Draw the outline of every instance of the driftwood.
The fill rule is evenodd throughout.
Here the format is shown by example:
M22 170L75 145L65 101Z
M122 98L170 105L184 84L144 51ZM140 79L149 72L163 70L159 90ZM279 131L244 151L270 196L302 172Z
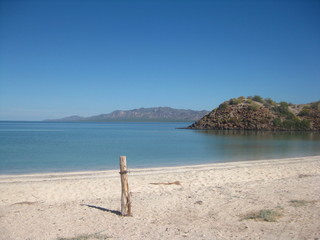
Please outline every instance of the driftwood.
M149 184L156 185L181 185L180 181L174 181L176 182L171 182L163 183L165 182L157 183L151 183Z
M121 215L124 216L132 216L131 207L131 202L129 189L127 171L126 156L120 156L120 168L121 186L122 190L121 197Z

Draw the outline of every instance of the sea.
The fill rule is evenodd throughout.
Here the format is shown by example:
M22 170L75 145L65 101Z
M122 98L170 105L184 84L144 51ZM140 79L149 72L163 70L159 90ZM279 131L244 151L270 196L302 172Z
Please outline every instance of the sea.
M320 155L320 132L279 132L257 131L227 131L209 130L211 131L180 129L191 124L190 122L51 122L1 122L0 124L0 174L19 174L78 171L110 170L119 168L119 156L127 156L127 162L128 168L142 168L189 165L254 160L261 160Z

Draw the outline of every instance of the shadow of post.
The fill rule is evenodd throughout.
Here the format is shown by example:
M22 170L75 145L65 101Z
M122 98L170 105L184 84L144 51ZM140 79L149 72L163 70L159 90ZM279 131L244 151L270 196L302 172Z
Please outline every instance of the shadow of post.
M80 204L81 206L85 206L90 208L94 208L102 211L109 212L115 214L119 216L121 216L121 212L116 210L112 210L105 208L97 206L84 204Z

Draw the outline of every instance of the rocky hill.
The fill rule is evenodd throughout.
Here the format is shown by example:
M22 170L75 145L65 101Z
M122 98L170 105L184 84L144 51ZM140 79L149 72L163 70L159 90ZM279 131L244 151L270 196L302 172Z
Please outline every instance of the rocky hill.
M219 105L219 107L215 109L198 121L186 128L193 129L206 129L229 130L269 130L274 131L278 130L295 131L320 131L320 101L307 104L291 104L284 102L277 103L270 99L264 99L259 96L252 97L240 97L231 99Z
M200 119L209 112L204 110L203 111L199 111L180 109L176 109L168 107L157 107L153 108L143 108L124 111L120 110L114 111L110 113L87 117L72 116L60 119L45 120L48 121L97 121L101 122L120 121L171 121L196 121Z

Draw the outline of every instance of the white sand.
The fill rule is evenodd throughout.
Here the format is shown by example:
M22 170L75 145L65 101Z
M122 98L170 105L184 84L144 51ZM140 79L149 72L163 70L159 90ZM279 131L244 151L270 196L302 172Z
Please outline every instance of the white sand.
M33 239L73 239L77 236L86 235L88 239L238 239L320 239L320 156L274 160L240 162L169 168L141 169L132 169L129 175L129 186L132 193L132 204L133 217L122 217L116 214L120 209L120 179L118 171L88 172L59 174L9 175L0 175L0 239L7 240ZM274 222L241 219L245 214L263 209L273 209L284 215ZM182 185L155 185L149 183L165 183L179 181ZM291 200L303 200L302 204L294 206Z

